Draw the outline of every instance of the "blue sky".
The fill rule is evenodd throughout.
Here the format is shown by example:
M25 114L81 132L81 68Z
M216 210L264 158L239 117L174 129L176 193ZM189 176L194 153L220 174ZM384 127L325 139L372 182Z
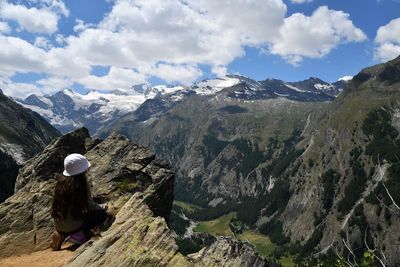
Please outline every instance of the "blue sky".
M352 76L365 67L389 60L400 54L400 0L255 0L249 1L233 0L107 0L86 1L72 0L0 0L0 86L7 95L22 97L32 94L50 94L68 87L82 93L89 89L108 90L127 88L133 84L149 82L153 84L168 83L190 84L198 80L231 74L241 74L259 80L273 78L296 81L316 76L331 83L344 76Z

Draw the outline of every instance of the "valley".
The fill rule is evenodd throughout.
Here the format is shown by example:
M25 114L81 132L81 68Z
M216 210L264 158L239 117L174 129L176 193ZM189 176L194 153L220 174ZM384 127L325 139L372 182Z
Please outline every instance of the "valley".
M222 235L247 242L272 263L284 266L344 263L356 264L370 257L377 261L384 259L391 267L399 262L395 237L385 233L396 232L400 226L397 222L399 197L398 168L399 131L399 108L400 57L387 63L364 69L340 90L331 84L322 85L322 81L315 78L296 83L288 83L277 80L254 81L242 76L233 76L201 82L189 87L162 87L162 93L150 87L139 87L139 91L119 93L125 96L145 94L140 88L152 95L137 106L92 129L102 138L107 138L117 132L126 136L131 140L150 149L173 168L176 175L174 189L174 202L169 223L180 252L189 256L206 246L210 246ZM122 193L134 192L140 184L122 179L116 188ZM76 102L70 94L70 105ZM16 189L24 185L17 181Z

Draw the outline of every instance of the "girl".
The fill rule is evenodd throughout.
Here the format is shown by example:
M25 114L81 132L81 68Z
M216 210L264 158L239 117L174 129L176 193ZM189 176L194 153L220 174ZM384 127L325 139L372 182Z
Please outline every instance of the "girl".
M81 244L87 241L90 237L90 229L91 229L103 223L107 217L106 211L93 200L87 178L87 169L91 166L88 160L82 154L71 154L64 159L64 170L63 175L57 182L55 189L51 213L54 221L55 230L53 234L50 246L55 250L60 250L63 243L68 236L76 242Z

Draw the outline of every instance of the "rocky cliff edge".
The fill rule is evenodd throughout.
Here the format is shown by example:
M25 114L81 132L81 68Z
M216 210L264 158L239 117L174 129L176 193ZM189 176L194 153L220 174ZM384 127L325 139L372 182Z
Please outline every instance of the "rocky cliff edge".
M220 238L208 248L191 257L184 257L178 250L167 224L173 201L174 174L166 164L156 159L154 154L144 148L130 142L123 136L114 134L103 141L90 138L87 129L83 128L67 134L54 141L41 153L24 164L19 173L15 187L16 193L0 205L0 258L16 255L20 255L48 248L50 237L53 231L53 226L50 211L53 192L57 176L61 174L63 167L63 159L70 153L84 153L92 165L89 178L93 186L92 190L95 201L108 204L108 212L113 215L114 220L108 229L79 248L66 266L228 266L268 266L267 262L256 254L247 244L232 240L230 241ZM222 253L223 246L228 253Z

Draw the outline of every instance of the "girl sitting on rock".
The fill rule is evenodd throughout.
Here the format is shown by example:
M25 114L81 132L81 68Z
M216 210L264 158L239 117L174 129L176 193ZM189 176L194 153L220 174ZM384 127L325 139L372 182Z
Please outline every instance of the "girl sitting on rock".
M68 236L72 243L82 244L88 240L91 236L90 230L100 225L106 220L107 216L105 209L94 201L91 195L91 191L87 179L87 171L91 165L87 159L82 154L71 154L64 159L64 170L63 175L57 182L55 188L51 214L54 221L55 230L52 236L52 240L50 246L55 250L59 250Z

